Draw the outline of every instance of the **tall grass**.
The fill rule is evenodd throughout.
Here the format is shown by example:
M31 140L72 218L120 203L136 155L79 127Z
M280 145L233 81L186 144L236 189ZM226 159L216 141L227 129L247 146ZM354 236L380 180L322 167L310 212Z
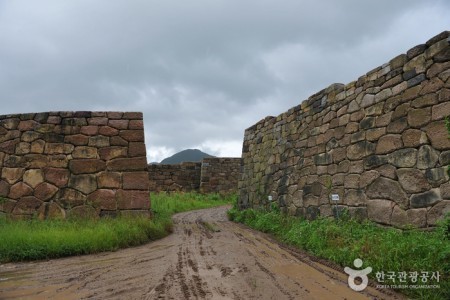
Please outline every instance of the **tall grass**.
M152 194L152 205L154 209L154 215L151 219L143 217L131 217L103 218L96 220L89 219L67 220L49 220L45 221L35 220L12 220L5 218L0 218L0 262L47 259L66 256L96 253L104 251L113 251L121 248L139 245L168 235L172 230L171 214L179 212L222 205L230 202L232 197L225 198L215 195L203 195L192 193L185 194Z
M369 266L374 269L370 275L375 279L376 272L408 272L439 272L441 277L438 283L427 283L440 285L440 289L406 289L401 291L416 299L450 299L450 284L449 280L450 262L450 245L448 229L450 225L450 217L443 221L434 231L428 232L417 230L411 230L403 231L391 228L382 228L368 221L361 223L348 218L337 220L326 218L311 221L285 216L276 211L269 212L265 211L249 210L239 211L233 208L229 213L230 219L243 223L255 229L269 233L281 241L305 250L315 256L333 261L339 265L353 267L353 261L357 258L362 259L364 263L363 268ZM400 284L397 282L387 282L379 284ZM418 284L410 281L402 284Z

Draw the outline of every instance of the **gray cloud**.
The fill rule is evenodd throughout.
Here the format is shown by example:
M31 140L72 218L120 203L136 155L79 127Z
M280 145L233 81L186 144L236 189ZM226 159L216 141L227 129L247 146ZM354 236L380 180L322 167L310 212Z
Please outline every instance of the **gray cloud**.
M55 110L135 110L144 112L147 145L150 160L158 160L185 148L199 147L219 155L239 155L244 129L268 115L277 115L333 82L347 83L408 49L449 28L450 2L444 1L401 0L359 1L354 0L290 1L257 0L249 1L206 0L184 1L105 1L72 1L44 0L35 2L17 0L0 2L0 114Z

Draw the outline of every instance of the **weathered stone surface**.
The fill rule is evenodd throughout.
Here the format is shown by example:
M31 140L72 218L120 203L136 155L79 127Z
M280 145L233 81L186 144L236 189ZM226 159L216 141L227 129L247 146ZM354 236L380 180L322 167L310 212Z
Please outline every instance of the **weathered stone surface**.
M407 129L409 130L405 130L402 134L402 140L405 147L412 148L417 147L420 145L427 144L428 140L426 133L420 130L416 129Z
M109 137L103 136L93 136L89 138L88 146L101 148L110 146Z
M117 200L117 204L119 209L146 209L150 208L150 202L149 195L148 191L123 190L118 190L116 193Z
M73 152L72 153L72 157L76 159L80 158L85 159L94 159L99 158L97 148L93 147L83 146L78 146L76 147L75 147Z
M112 160L107 163L107 169L110 171L142 171L147 169L147 162L145 157L139 157L135 158L117 158Z
M17 201L5 198L0 201L0 212L7 214L11 214L17 202Z
M0 180L0 197L7 197L9 193L10 185L11 184L9 184L5 181L4 180Z
M371 171L367 171L361 174L360 178L359 185L360 188L364 188L369 185L380 176L380 173L378 171L372 170Z
M97 183L96 176L91 174L87 175L87 174L83 175L71 175L68 184L68 186L81 192L85 194L89 194L97 189Z
M44 173L39 169L32 169L25 171L25 173L23 175L23 182L24 182L33 188L36 188L36 186L44 181Z
M124 172L123 175L123 189L126 190L148 190L149 181L148 176L148 172Z
M146 148L144 143L140 142L131 142L129 143L128 152L128 156L131 157L146 156Z
M406 211L407 215L408 224L418 228L426 227L426 224L427 210L424 208L420 209L410 209Z
M445 199L450 199L450 182L448 182L446 183L441 185L440 188L440 193L442 198Z
M108 124L109 126L120 130L127 129L129 121L127 120L109 120Z
M428 225L432 226L436 226L437 221L442 220L444 216L450 212L450 202L449 200L445 200L440 202L435 205L428 211L427 216L427 221Z
M418 193L426 191L430 189L431 187L424 175L420 170L414 169L404 168L406 169L398 169L397 172L399 182L404 190L409 193Z
M404 148L406 149L401 149L389 154L388 157L389 163L397 167L402 168L408 168L413 167L416 165L417 159L417 149L411 148Z
M373 221L379 223L388 225L390 224L393 207L395 206L395 202L394 202L387 200L383 200L377 199L375 200L371 200L367 201L367 208L368 218Z
M401 135L395 134L387 134L379 139L376 148L375 153L378 154L383 154L388 153L401 148L403 147L402 138L401 140Z
M438 189L433 189L426 192L418 194L412 195L410 199L410 204L412 208L419 208L428 207L433 205L437 202L441 201L440 190Z
M119 130L115 128L108 126L100 126L99 129L99 133L100 135L109 136L115 136L119 134Z
M112 147L107 147L99 149L100 158L106 161L112 160L112 159L116 158L120 158L127 157L128 149L129 148L125 147L111 146Z
M121 188L121 173L117 172L102 172L98 175L97 179L98 183L98 188Z
M78 134L74 134L76 135L69 135L65 136L65 140L64 138L65 143L69 143L74 145L76 146L80 146L87 145L89 141L89 137L84 135Z
M367 201L367 199L364 190L360 189L350 189L346 191L344 198L344 203L351 206L355 206L366 205Z
M351 160L358 160L363 158L374 153L375 149L375 145L372 143L365 141L361 141L349 146L347 149L347 157Z
M35 196L41 200L43 201L47 201L51 199L57 192L58 191L58 187L46 182L42 182L44 183L39 184L34 191L34 196Z
M371 141L375 141L379 139L382 136L386 134L386 128L382 127L384 128L380 128L370 129L366 131L366 140Z
M407 211L404 210L397 205L393 207L391 218L391 224L396 227L401 228L405 227L408 223L408 220Z
M33 191L33 189L29 186L26 184L22 182L18 182L16 183L10 187L8 198L15 199L19 199L26 196L32 195Z
M444 121L443 120L441 121L433 122L428 125L425 127L425 131L428 137L431 142L431 145L434 149L439 150L449 150L450 148L450 141L448 137L448 133L446 129Z
M432 107L432 120L434 121L443 119L448 116L450 116L450 102L445 102L440 104L439 104Z
M64 210L56 203L43 203L39 208L37 212L37 215L40 220L51 219L49 220L61 219L65 219L66 215Z
M425 108L421 109L413 109L408 112L408 125L414 128L420 128L425 125L429 123L431 119L431 109L429 108Z
M436 168L430 169L425 170L425 175L428 180L433 186L437 186L449 180L447 170L444 166L440 168Z
M31 144L30 152L33 153L42 154L44 152L45 142L42 140L35 140L37 141L33 141Z
M41 206L42 202L38 199L36 197L30 196L26 196L18 200L16 206L14 207L13 214L32 214Z
M386 127L387 133L401 133L408 128L408 124L407 119L406 117L402 117L398 119L394 121L393 121Z
M403 190L398 182L391 179L386 178L382 177L378 177L373 183L371 183L368 187L366 191L367 196L372 199L387 199L395 201L400 207L405 208L408 206L408 199L407 195Z
M417 164L417 168L422 169L427 169L434 168L436 165L439 159L439 152L433 149L432 147L428 145L424 145L419 148L418 155Z
M104 210L117 210L116 196L114 191L109 189L99 189L87 196L86 201L87 203L92 205L93 207Z
M55 197L56 202L62 206L63 208L68 209L81 205L85 204L86 197L83 193L74 189L68 188L63 188L65 189L60 189L57 193Z
M45 180L49 182L58 187L62 187L66 185L68 181L69 177L69 172L67 169L59 168L45 168L44 170L44 174Z
M106 164L103 160L95 159L74 159L69 162L69 170L74 174L81 174L96 173L102 171L106 169Z
M359 183L360 175L358 174L348 174L344 179L344 187L346 188L350 188L355 189L359 188Z
M373 169L380 166L384 165L388 163L388 156L386 155L371 155L363 159L364 167L364 169L368 170Z
M13 168L3 167L2 170L1 178L3 179L10 184L14 184L15 183L22 178L23 175L25 170L24 168Z
M78 206L73 208L68 211L68 219L94 219L98 218L98 213L94 207L87 205L81 205L83 206Z

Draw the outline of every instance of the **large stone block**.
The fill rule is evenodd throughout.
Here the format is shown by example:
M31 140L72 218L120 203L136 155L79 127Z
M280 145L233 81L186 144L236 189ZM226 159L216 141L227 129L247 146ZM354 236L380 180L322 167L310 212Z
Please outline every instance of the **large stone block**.
M124 172L122 176L123 176L123 189L126 190L148 190L149 181L148 176L148 172Z
M442 220L449 212L450 214L450 202L449 200L445 200L440 202L435 205L428 211L427 216L427 221L428 225L433 226L435 226L439 220Z
M56 202L66 209L68 209L85 204L86 196L81 192L74 189L68 188L63 188L65 189L60 189L57 193L55 197L55 202Z
M386 154L401 148L403 147L403 143L401 137L401 135L397 134L389 134L380 138L377 143L375 153L378 154Z
M117 204L119 209L150 209L150 196L148 191L127 190L119 190L116 192Z
M399 182L405 191L409 193L418 193L426 191L430 189L431 187L425 176L421 171L414 168L409 169L408 167L404 169L397 169L397 173L399 180Z
M104 210L116 210L117 208L116 194L115 191L108 189L99 189L87 196L86 201L87 203L92 205L93 207L98 208Z
M428 207L433 205L441 200L440 190L438 189L433 189L426 192L418 194L412 195L410 199L410 203L412 208L419 208Z
M58 187L62 187L66 185L68 181L69 177L69 170L62 168L45 168L44 170L44 174L45 180L49 182Z
M393 200L403 208L408 208L408 199L407 195L402 188L398 182L391 179L386 178L382 177L378 177L373 183L369 185L366 191L367 196L372 199L386 199Z
M369 200L367 204L367 208L368 218L373 221L379 223L387 225L391 225L391 217L393 209L395 205L395 202L387 200L377 199L373 199L375 200Z
M95 159L74 159L69 162L69 167L70 171L74 174L81 174L96 173L102 171L106 169L106 164L103 160Z
M75 159L95 159L99 158L98 152L97 148L93 147L83 146L79 146L75 147L73 152L72 153L72 157Z
M347 157L351 160L358 160L370 155L374 153L375 149L375 145L372 143L365 141L361 141L351 145L347 148Z
M29 186L26 184L22 182L18 182L11 186L8 196L8 198L15 199L19 199L23 197L32 195L33 191L33 189Z
M39 184L34 191L34 196L35 196L41 200L43 201L47 201L49 200L57 193L58 189L57 187L49 183L45 182Z
M402 168L408 168L413 167L416 165L417 159L417 149L411 148L404 148L406 149L401 149L389 154L388 157L389 163L397 167Z
M32 169L25 171L23 177L23 182L27 184L31 187L34 188L38 185L44 181L44 175L42 170L40 169Z
M106 161L113 160L111 159L118 158L122 158L127 157L128 149L127 147L111 146L112 147L107 147L99 149L100 158Z
M65 211L56 203L43 203L39 208L37 212L37 215L40 220L51 219L49 220L61 219L65 219L66 215Z
M121 181L122 183L121 177L121 173L117 172L111 172L105 171L107 172L102 172L98 175L97 179L98 183L98 188L117 188L115 189L121 188Z
M422 169L427 169L434 168L439 160L439 152L435 150L429 145L424 145L419 148L419 149L417 157L418 157L417 162L417 168Z
M23 168L13 168L3 167L2 169L1 178L3 179L10 184L14 184L15 183L21 179L24 173L25 169Z
M428 137L431 142L432 147L438 150L449 150L450 148L450 140L448 137L448 133L446 128L445 123L442 119L441 121L433 122L426 126L425 129L425 133L426 131Z
M16 206L14 207L13 214L19 214L17 215L24 214L32 214L36 212L43 202L41 201L35 197L31 196L26 196L18 200Z
M89 194L97 189L97 183L96 176L91 174L84 174L82 175L71 175L68 184L69 187L79 191L85 194Z
M426 133L420 130L416 129L406 129L402 134L402 139L404 146L410 148L414 148L424 144L428 143L428 139Z
M145 157L138 157L134 158L117 158L112 160L107 163L107 169L110 171L143 171L147 170L147 162Z

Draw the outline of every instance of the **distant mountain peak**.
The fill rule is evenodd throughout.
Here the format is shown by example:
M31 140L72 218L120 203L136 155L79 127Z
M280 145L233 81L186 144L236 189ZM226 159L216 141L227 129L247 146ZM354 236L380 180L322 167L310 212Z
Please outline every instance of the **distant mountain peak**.
M196 149L188 149L181 151L167 158L163 159L160 163L161 164L178 164L184 162L198 162L202 161L203 158L208 157L215 157Z

